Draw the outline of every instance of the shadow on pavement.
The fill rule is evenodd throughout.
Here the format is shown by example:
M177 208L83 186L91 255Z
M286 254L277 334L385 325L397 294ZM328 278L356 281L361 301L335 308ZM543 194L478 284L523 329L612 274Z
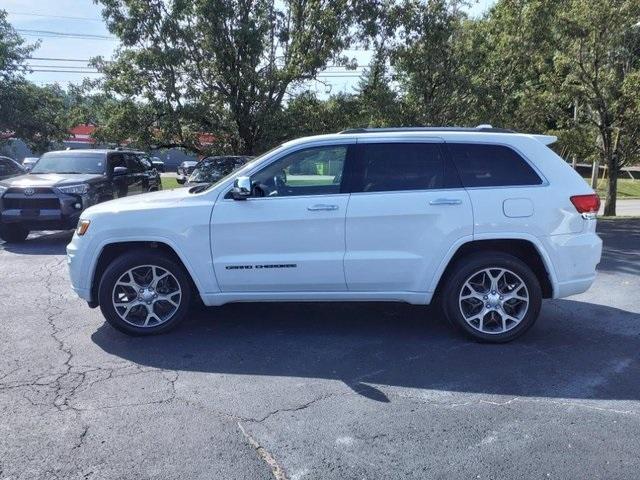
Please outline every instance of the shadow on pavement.
M557 300L545 303L539 323L521 339L507 345L489 345L466 341L425 307L396 304L236 304L196 312L177 330L162 336L143 338L126 337L105 324L92 335L93 341L106 352L139 364L158 368L227 374L302 377L340 380L365 397L384 402L389 401L386 395L373 385L382 385L489 394L567 398L640 400L640 315L608 307L569 300ZM617 333L615 325L624 325L635 332ZM609 331L600 321L613 325Z
M31 234L26 241L18 243L4 243L0 240L0 249L12 253L24 255L66 255L66 247L70 242L73 235L73 231L59 231L57 232L39 232Z
M640 274L640 219L629 219L619 220L600 220L598 224L598 233L602 239L605 247L603 251L602 260L598 268L600 271L609 271L633 274Z

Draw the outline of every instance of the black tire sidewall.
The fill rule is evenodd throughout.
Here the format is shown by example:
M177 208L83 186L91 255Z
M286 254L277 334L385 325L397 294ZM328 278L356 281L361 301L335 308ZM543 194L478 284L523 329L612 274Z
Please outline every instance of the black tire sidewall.
M540 311L542 298L542 293L539 281L533 271L521 260L511 255L498 252L485 252L477 254L473 254L463 258L457 262L447 280L442 303L446 315L450 322L461 330L468 336L478 341L490 343L503 343L511 341L525 333L536 321ZM502 268L510 270L518 275L524 282L529 293L529 308L525 316L519 325L505 333L495 334L486 334L473 329L464 319L458 305L459 293L467 279L475 272L489 267Z
M0 224L0 238L8 243L17 243L24 242L29 235L30 231L21 225Z
M143 336L164 333L176 327L188 313L192 297L190 279L184 268L180 263L157 252L139 251L132 251L117 258L107 267L100 281L98 291L98 298L101 310L108 323L120 331L130 335ZM171 272L179 283L182 291L182 296L179 308L170 320L156 327L137 327L122 320L114 308L112 301L112 294L115 283L123 273L138 265L155 265Z

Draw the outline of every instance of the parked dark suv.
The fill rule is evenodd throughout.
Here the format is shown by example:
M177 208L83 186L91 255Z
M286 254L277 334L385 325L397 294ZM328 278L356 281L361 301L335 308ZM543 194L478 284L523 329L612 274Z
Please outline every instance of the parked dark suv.
M75 228L81 212L89 206L112 199L161 189L160 178L156 170L145 164L136 152L119 150L67 150L45 153L28 173L0 181L0 238L8 242L17 242L24 241L31 230L63 230Z

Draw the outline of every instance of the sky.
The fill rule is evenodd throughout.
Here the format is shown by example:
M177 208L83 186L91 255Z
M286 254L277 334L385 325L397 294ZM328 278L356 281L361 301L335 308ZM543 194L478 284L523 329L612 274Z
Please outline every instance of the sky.
M117 47L117 41L107 30L101 17L100 8L91 0L0 0L0 8L8 11L8 20L28 42L34 42L40 39L41 45L33 54L29 64L34 72L28 75L29 79L39 84L58 83L65 88L71 83L81 83L85 77L96 78L97 74L85 73L92 68L86 66L86 60L99 55L109 59ZM342 91L352 92L359 79L352 77L338 77L336 73L325 72L321 78L324 83L312 82L307 87L315 91L322 97ZM471 0L470 14L474 16L479 15L492 5L496 0ZM369 52L354 51L345 53L357 60L359 65L366 66L370 58ZM80 60L73 61L61 59Z

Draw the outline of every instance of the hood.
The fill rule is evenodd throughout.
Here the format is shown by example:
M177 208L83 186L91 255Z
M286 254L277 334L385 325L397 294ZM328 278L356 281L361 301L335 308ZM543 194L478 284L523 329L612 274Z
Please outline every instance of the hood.
M105 175L99 174L39 174L29 173L6 179L2 181L2 185L9 187L56 187L65 185L69 185L81 183L91 183L106 179Z
M116 213L129 210L139 210L163 208L174 205L187 198L194 197L189 192L189 188L178 188L173 190L166 190L124 197L95 205L86 210L85 213L89 215L93 213Z

